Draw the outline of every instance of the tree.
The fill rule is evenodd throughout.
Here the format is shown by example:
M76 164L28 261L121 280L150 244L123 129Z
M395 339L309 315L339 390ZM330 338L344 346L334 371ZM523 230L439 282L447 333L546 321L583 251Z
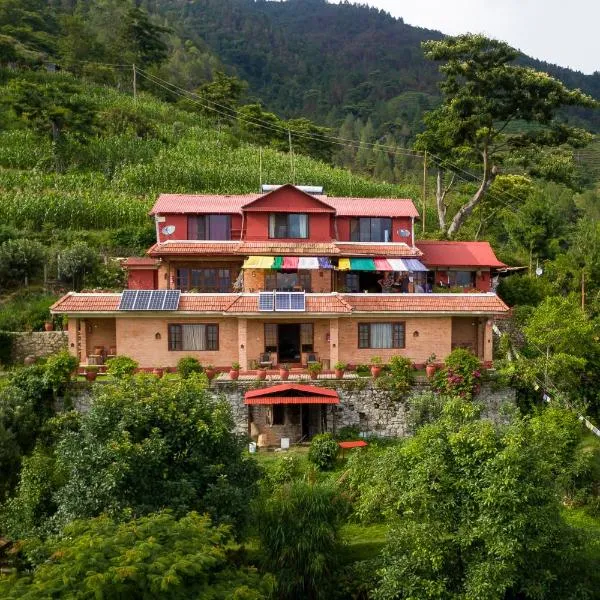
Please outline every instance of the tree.
M196 107L209 116L214 117L229 123L235 119L235 115L240 101L247 87L246 83L234 76L229 76L220 71L215 71L212 81L205 83L198 87L196 94L211 108ZM218 116L215 110L219 113Z
M346 502L336 489L328 484L313 484L297 481L278 487L270 497L262 498L257 504L257 524L266 569L277 574L277 597L283 600L301 598L312 599L329 597L331 578L339 553L339 530L346 513Z
M167 58L168 54L168 47L161 37L170 30L169 29L156 25L151 22L147 13L143 10L136 6L126 13L122 37L124 43L130 50L136 63L143 67L159 64Z
M99 262L98 255L96 251L83 242L76 242L76 243L60 252L58 259L58 270L60 279L71 284L75 291L80 288L86 275L95 272Z
M0 282L4 285L25 283L23 284L28 285L30 279L41 272L44 262L46 254L45 249L42 244L36 241L23 238L24 239L11 239L6 241L0 245Z
M547 74L514 64L518 52L505 43L477 35L468 34L422 43L427 58L445 63L439 68L444 77L441 86L443 101L439 107L429 112L425 117L426 130L417 137L417 147L428 150L441 159L440 168L454 170L453 162L461 166L479 166L482 171L477 190L457 211L449 224L446 220L447 204L443 193L438 194L438 215L442 232L450 237L455 236L472 212L485 198L500 171L503 155L512 150L566 144L576 146L584 145L590 138L584 132L561 122L556 118L557 111L564 106L597 107L597 101L577 90L571 90ZM522 127L523 122L529 124L528 128Z
M89 411L81 416L76 430L67 430L60 435L54 451L57 479L65 483L54 491L52 498L57 512L46 516L56 528L79 518L90 518L104 512L117 517L127 510L133 515L143 515L166 507L181 515L191 510L209 513L215 522L233 523L236 527L234 533L239 534L248 517L248 505L254 494L259 473L255 461L245 454L245 441L233 432L233 421L228 403L210 399L206 392L205 377L198 376L183 380L158 380L151 375L123 379L114 385L99 386L93 390L93 401ZM15 505L25 505L36 498L17 495L14 501ZM27 514L40 513L33 507L26 510ZM23 480L19 488L32 488ZM30 472L28 476L35 479L36 473Z
M133 600L158 597L168 599L260 600L267 598L270 586L270 578L259 575L255 569L238 565L233 555L237 548L232 542L230 531L224 526L212 526L209 517L192 512L178 519L168 510L122 523L105 516L74 522L63 531L61 536L49 540L37 549L37 556L48 557L29 574L0 579L0 595L6 599L54 597L68 598L125 598Z
M583 594L591 592L592 586L573 571L582 559L580 542L561 516L560 497L581 432L576 417L568 411L550 408L532 419L517 419L502 429L478 417L477 407L463 400L451 400L444 406L442 419L419 429L412 439L383 453L376 468L380 508L392 523L388 544L384 551L379 584L373 595L377 600L451 598L480 599L581 597L572 593L573 585Z

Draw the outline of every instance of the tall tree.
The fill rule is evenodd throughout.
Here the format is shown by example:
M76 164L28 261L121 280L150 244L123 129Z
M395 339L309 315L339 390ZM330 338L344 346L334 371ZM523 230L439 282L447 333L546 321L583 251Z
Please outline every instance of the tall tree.
M138 7L134 7L127 12L125 19L124 30L123 35L126 43L133 53L136 62L144 67L162 63L168 57L168 47L163 38L163 34L169 31L167 28L156 25L150 21L148 14L143 10Z
M547 74L513 63L520 54L507 44L478 35L467 34L423 43L425 54L429 59L444 62L440 69L444 77L441 86L443 101L440 106L427 114L425 118L426 130L418 136L417 146L428 150L441 159L441 167L453 170L456 163L459 167L480 168L482 173L475 193L462 204L448 224L445 213L447 206L444 197L437 203L441 230L450 237L455 236L476 207L484 200L499 172L503 160L512 150L564 145L578 146L585 144L589 137L585 132L562 123L557 117L557 111L564 106L597 107L597 101L577 90L571 90Z

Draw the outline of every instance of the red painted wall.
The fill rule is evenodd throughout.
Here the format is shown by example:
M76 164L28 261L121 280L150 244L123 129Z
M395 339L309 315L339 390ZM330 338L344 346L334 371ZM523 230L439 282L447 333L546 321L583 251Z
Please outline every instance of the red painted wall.
M151 269L128 269L128 280L127 285L128 289L157 289L157 270Z
M410 246L412 243L412 236L404 238L398 235L397 231L400 229L406 229L412 233L412 223L409 217L392 218L392 242L402 242L406 243ZM350 219L353 217L338 217L337 219L338 241L350 241Z
M251 241L260 241L269 240L268 221L269 223L269 212L246 212L245 234L244 239ZM329 213L307 213L309 221L308 228L309 239L299 241L311 242L326 242L331 241L331 217ZM293 211L279 211L280 212L302 212L300 207ZM274 208L273 212L279 212Z
M266 210L269 212L302 212L308 210L328 211L333 214L334 210L322 202L298 190L286 188L275 191L265 197L260 198L247 207L246 211L262 211Z
M158 241L163 242L167 240L187 240L187 215L173 214L168 215L160 215L165 217L165 221L158 224ZM175 231L172 235L166 236L162 233L162 229L167 225L171 225L175 226Z

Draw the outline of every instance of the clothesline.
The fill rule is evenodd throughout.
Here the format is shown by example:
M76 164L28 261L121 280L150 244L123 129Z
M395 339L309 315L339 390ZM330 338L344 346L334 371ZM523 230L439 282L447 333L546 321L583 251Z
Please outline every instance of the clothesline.
M337 269L341 271L379 271L402 272L424 272L429 270L418 259L383 258L370 258L358 257L356 258L339 258ZM243 264L244 269L302 270L331 269L335 268L328 257L294 257L272 256L250 256Z

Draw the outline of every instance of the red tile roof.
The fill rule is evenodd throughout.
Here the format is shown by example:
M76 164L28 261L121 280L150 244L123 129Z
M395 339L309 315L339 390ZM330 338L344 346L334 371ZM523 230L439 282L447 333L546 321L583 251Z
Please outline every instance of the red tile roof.
M262 405L285 404L339 404L339 399L322 396L268 396L265 397L245 399L244 404L247 405Z
M273 241L247 241L241 243L238 249L238 254L249 255L274 255L290 256L294 255L317 256L327 256L339 253L334 243L320 242L295 242Z
M416 242L417 247L423 252L423 257L422 262L429 266L456 267L505 267L506 265L498 260L489 242L483 241L441 241L425 240Z
M418 248L414 248L402 243L390 243L386 244L339 242L335 242L340 256L345 256L349 257L353 256L388 257L421 257L421 252Z
M376 216L399 217L419 217L419 214L411 199L379 198L332 197L326 197L325 201L336 209L336 216Z
M151 257L174 256L202 256L225 255L232 255L239 254L238 250L241 243L237 241L225 242L199 242L170 240L166 242L154 244L147 252Z
M468 313L482 313L486 314L507 312L509 308L499 297L492 293L456 294L443 294L433 293L431 294L345 294L344 299L352 308L354 312L385 312Z
M306 294L306 312L301 314L347 314L398 312L403 313L450 313L487 314L506 313L509 309L496 294L435 294ZM259 314L269 317L280 316L284 313L258 311L258 294L182 294L177 312L184 313ZM104 293L75 293L71 292L57 301L51 308L52 313L107 313L121 314L118 309L120 300L120 294Z
M282 384L255 390L250 390L245 393L244 404L339 404L339 399L338 393L334 390L309 385L297 384ZM295 395L285 395L290 393Z
M155 258L147 257L130 257L122 262L122 266L126 268L135 267L158 267L161 261L157 261Z
M152 208L149 214L197 213L241 213L244 205L261 197L264 194L222 195L202 195L180 194L160 194L156 202Z
M316 386L294 383L289 383L285 384L280 384L263 388L247 391L245 394L245 398L251 398L269 395L280 395L284 392L290 392L290 391L308 394L315 396L325 396L337 398L338 394L335 390Z

